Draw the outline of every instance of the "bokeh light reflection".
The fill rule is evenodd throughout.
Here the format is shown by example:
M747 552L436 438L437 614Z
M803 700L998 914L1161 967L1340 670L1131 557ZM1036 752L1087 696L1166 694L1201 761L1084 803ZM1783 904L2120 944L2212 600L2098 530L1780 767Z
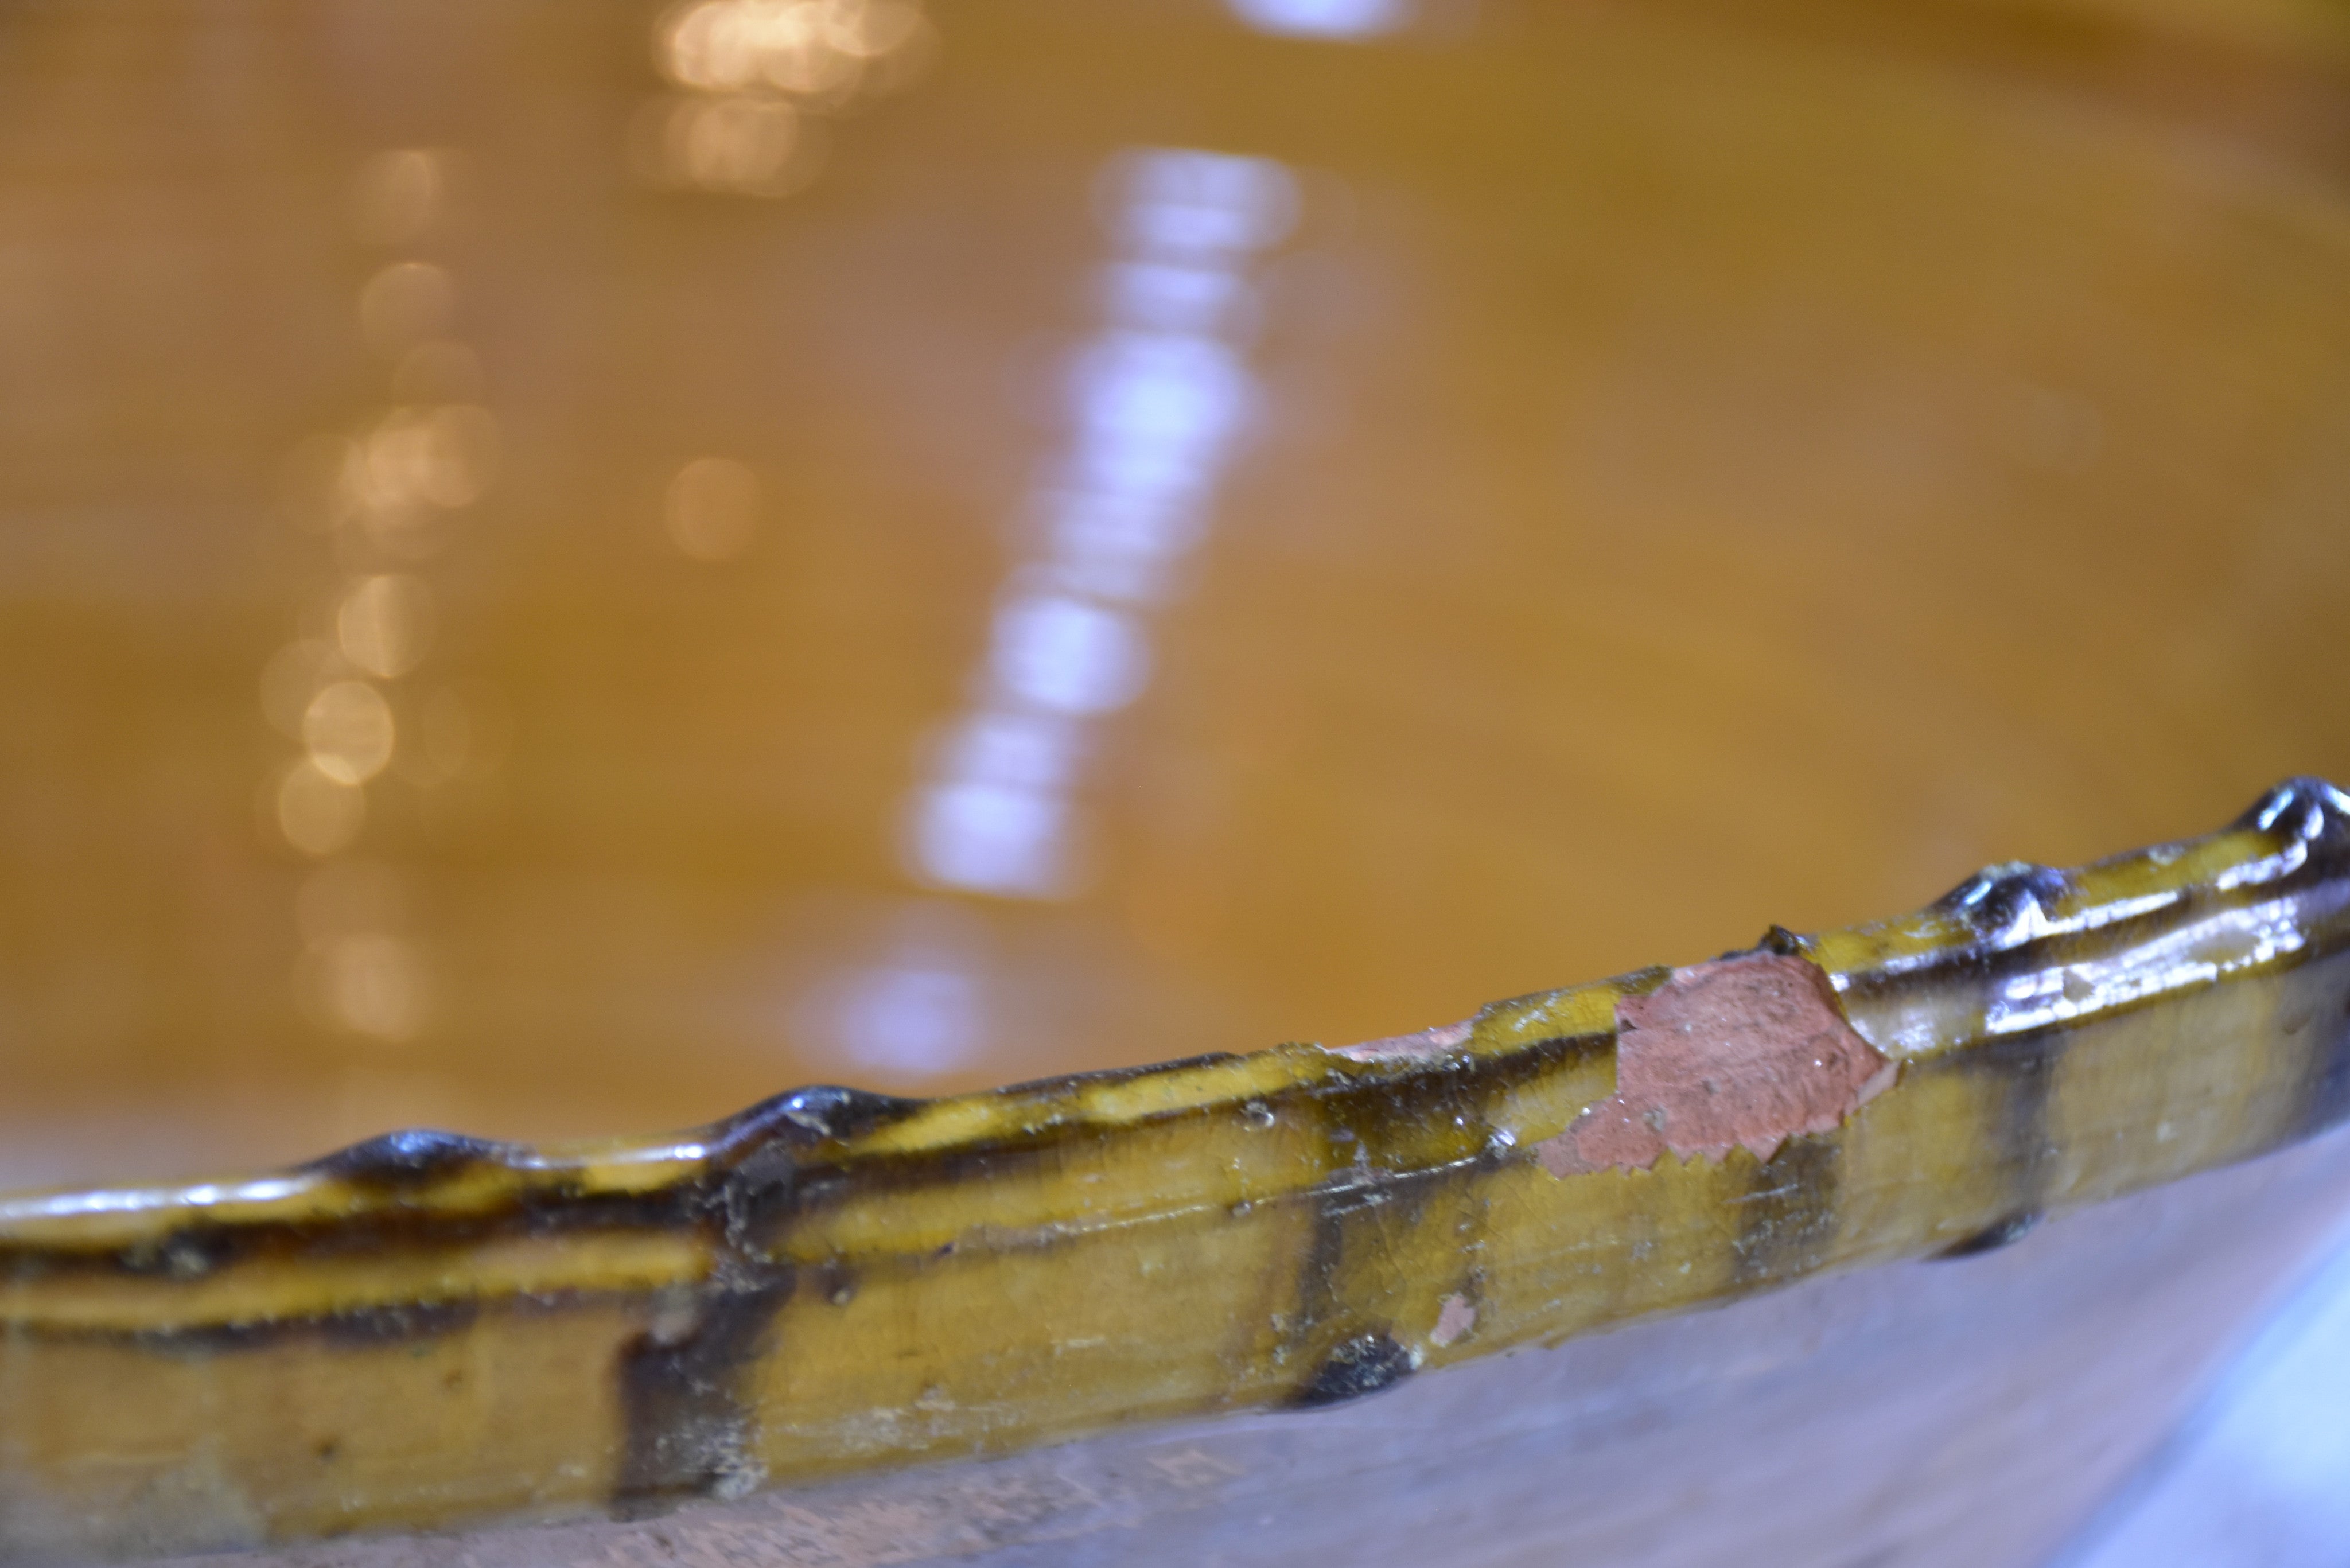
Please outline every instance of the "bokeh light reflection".
M429 1014L429 976L413 944L399 936L379 932L360 932L332 937L307 952L296 990L322 1016L322 1022L360 1034L396 1044L419 1034Z
M372 685L358 680L340 680L325 687L313 698L304 714L302 732L311 763L323 774L344 784L359 785L377 775L390 761L395 745L396 727L389 704Z
M432 591L417 577L405 575L379 575L363 577L347 592L336 614L337 639L341 654L359 669L380 679L394 679L410 671L423 659L434 630Z
M817 117L842 109L862 98L899 90L919 78L935 47L935 36L916 0L689 0L663 14L654 28L653 63L681 92L650 101L639 117L635 137L639 171L653 182L722 194L775 198L803 188L821 168L826 143Z
M664 522L668 535L680 551L696 561L721 562L743 556L754 542L759 524L760 487L757 474L745 464L728 459L704 456L685 463L671 480L665 497Z
M388 245L416 241L434 223L443 201L448 174L446 154L424 149L396 149L380 153L366 161L353 184L350 218L355 235L367 243Z
M433 975L410 924L406 877L394 865L349 859L370 817L368 791L399 780L419 792L414 821L437 820L433 794L481 763L484 725L449 684L405 705L418 732L406 736L384 689L426 664L440 618L434 588L416 572L386 570L387 558L417 562L439 553L448 539L442 523L476 505L495 481L501 449L497 418L483 404L487 381L474 348L454 335L456 281L446 266L411 256L385 261L359 287L357 314L365 344L391 365L388 400L357 418L353 435L318 435L300 443L281 465L280 490L290 519L305 530L330 532L340 580L302 619L311 633L281 648L263 668L260 698L269 722L301 743L305 753L265 791L265 830L318 864L296 903L305 945L293 974L294 997L313 1024L380 1043L412 1040L429 1022ZM350 187L352 233L371 244L406 248L446 225L452 154L397 148L364 161ZM354 1109L397 1086L373 1083L353 1066L345 1086Z
M328 774L307 758L284 772L272 798L271 825L290 846L307 855L322 857L338 853L355 840L366 818L365 794L352 783Z
M449 274L442 267L422 262L404 261L385 265L368 281L358 296L358 318L362 337L370 348L386 357L396 358L421 342L447 335L455 311L454 287Z

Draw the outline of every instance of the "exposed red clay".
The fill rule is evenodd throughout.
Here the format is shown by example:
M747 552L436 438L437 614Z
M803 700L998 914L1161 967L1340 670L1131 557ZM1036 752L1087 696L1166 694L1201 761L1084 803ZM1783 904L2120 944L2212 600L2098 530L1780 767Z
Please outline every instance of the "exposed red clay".
M1664 985L1646 995L1624 998L1617 1006L1617 1094L1591 1106L1561 1134L1534 1146L1544 1167L1559 1178L1608 1168L1648 1169L1665 1152L1720 1159L1738 1145L1768 1160L1791 1136L1828 1131L1892 1083L1898 1070L1846 1022L1825 971L1799 957L1752 953L1676 970Z

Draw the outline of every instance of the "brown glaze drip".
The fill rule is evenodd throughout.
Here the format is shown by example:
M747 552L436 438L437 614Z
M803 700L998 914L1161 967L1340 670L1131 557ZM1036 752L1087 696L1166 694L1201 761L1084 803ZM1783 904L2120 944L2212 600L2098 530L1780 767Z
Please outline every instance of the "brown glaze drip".
M796 1213L802 1195L803 1161L910 1113L920 1102L821 1085L778 1096L722 1124L716 1168L703 1179L695 1206L697 1220L710 1239L713 1262L709 1277L655 1309L648 1329L623 1346L615 1371L623 1411L625 1450L610 1504L617 1517L656 1516L691 1498L743 1496L765 1480L756 1407L743 1379L771 1346L777 1315L795 1293L798 1271L772 1258L765 1243Z
M741 1385L744 1374L768 1348L776 1315L793 1291L794 1271L783 1269L697 1293L676 1312L674 1322L660 1321L623 1349L617 1373L624 1416L625 1452L611 1502L614 1515L624 1518L653 1517L691 1498L743 1496L766 1479L758 1450L758 1417Z
M1719 1159L1739 1146L1767 1162L1791 1136L1833 1131L1849 1113L1890 1085L1897 1069L1846 1022L1825 973L1804 959L1755 952L1681 969L1651 993L1625 997L1617 1005L1617 1093L1593 1106L1559 1136L1537 1146L1544 1167L1560 1177L1610 1168L1649 1169L1664 1152Z

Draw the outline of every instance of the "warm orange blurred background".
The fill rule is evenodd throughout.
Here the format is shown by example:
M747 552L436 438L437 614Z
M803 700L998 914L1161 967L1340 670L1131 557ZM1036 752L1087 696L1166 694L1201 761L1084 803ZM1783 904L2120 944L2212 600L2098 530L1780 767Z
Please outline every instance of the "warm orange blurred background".
M535 1139L687 1125L807 1080L928 1093L1075 1068L1418 1028L1508 994L1912 907L1991 859L2073 861L2217 826L2287 773L2350 774L2339 621L2350 553L2350 14L2314 0L1839 4L1503 0L425 0L303 5L56 0L0 14L0 1174L14 1186L274 1164L404 1123Z

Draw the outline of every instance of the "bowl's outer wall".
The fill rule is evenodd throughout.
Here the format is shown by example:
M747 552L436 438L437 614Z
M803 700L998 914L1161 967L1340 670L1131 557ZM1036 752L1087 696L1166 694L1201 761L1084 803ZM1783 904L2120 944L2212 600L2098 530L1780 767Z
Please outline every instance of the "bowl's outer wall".
M2039 1568L2161 1444L2230 1352L2350 1209L2350 1135L2337 1133L2260 1160L2062 1217L2002 1251L1818 1279L1772 1295L1468 1366L1353 1406L1117 1433L994 1461L934 1466L681 1511L667 1519L335 1543L197 1562L294 1568L731 1568L745 1563L821 1568L951 1561L983 1568L1275 1568L1328 1559L1374 1568L1537 1568L1561 1563L1624 1568Z

